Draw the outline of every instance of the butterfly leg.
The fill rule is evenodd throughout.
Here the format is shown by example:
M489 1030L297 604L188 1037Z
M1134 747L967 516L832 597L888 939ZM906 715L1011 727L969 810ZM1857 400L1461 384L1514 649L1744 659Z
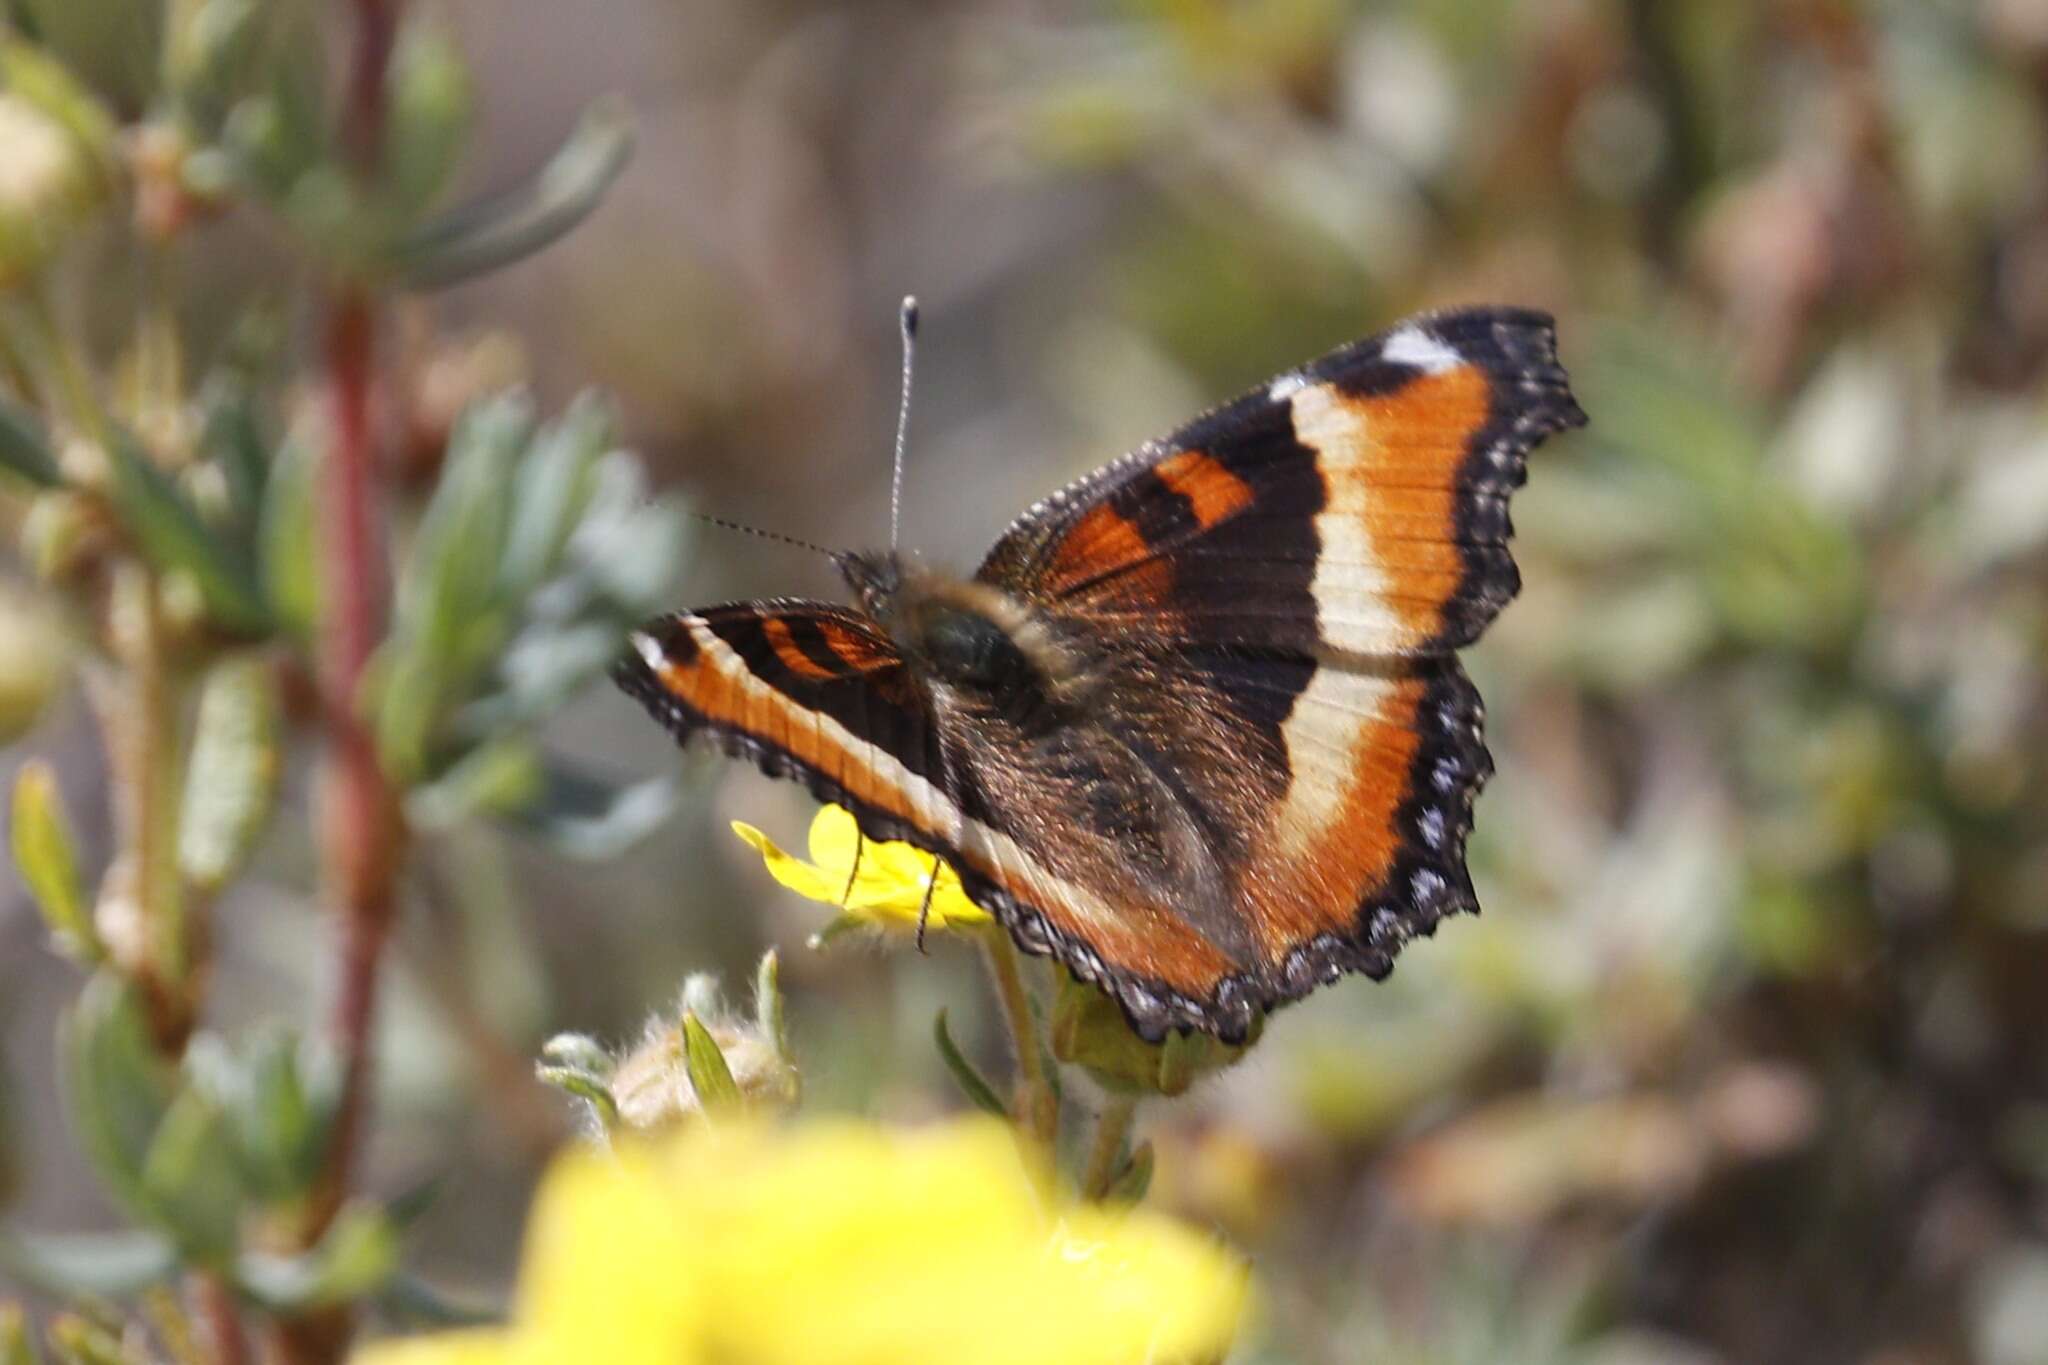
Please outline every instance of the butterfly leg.
M926 954L925 935L928 918L942 864L940 859L935 857L920 907L916 932L916 947L920 954Z
M856 823L856 840L855 851L851 869L840 902L840 909L846 909L849 905L852 891L856 882L864 847L864 835Z

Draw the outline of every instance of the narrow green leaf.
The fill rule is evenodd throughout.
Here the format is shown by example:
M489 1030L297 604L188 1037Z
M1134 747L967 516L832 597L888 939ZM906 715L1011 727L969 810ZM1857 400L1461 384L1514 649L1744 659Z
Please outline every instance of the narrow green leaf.
M584 1100L591 1106L598 1126L605 1131L615 1128L619 1120L617 1105L608 1085L615 1066L613 1057L591 1037L576 1033L563 1033L550 1038L542 1047L540 1060L536 1066L536 1076L543 1082Z
M133 1359L125 1350L115 1328L91 1318L83 1311L67 1311L56 1314L48 1325L46 1339L59 1365L132 1365Z
M412 1227L433 1208L443 1189L443 1180L437 1176L417 1181L401 1190L384 1204L384 1212L394 1231L402 1234Z
M248 88L250 68L261 36L259 0L201 0L196 4L173 7L174 27L167 37L164 60L165 82L184 119L194 128L209 136L217 132L226 112Z
M242 534L251 534L259 523L269 468L268 454L251 394L242 382L219 377L208 384L202 398L203 417L198 449L219 468L227 488L231 522Z
M235 1149L229 1138L229 1123L218 1103L197 1087L187 1086L172 1103L159 1126L142 1165L140 1185L154 1222L178 1245L187 1259L209 1266L222 1264L235 1248L244 1192L235 1168Z
M255 572L234 544L218 530L208 526L173 481L151 460L131 434L116 431L106 445L112 477L111 497L119 516L146 555L160 569L181 569L191 574L213 619L228 629L257 634L270 623Z
M62 473L42 425L33 413L4 398L0 398L0 468L36 486L55 487L63 482Z
M191 886L206 892L217 891L244 865L254 848L275 803L280 760L278 704L270 665L258 656L246 655L225 659L208 672L202 687L182 809L178 851L181 870Z
M388 104L380 164L392 206L402 219L409 219L432 203L447 183L470 127L472 99L470 76L459 49L442 27L429 21L416 19L407 23L399 38L387 78Z
M53 768L42 760L31 760L20 769L13 794L11 830L12 852L20 876L33 897L59 949L76 960L92 963L104 955L93 924L78 865L75 840L65 813Z
M742 1103L742 1097L726 1060L716 1042L694 1012L685 1012L682 1022L685 1042L685 1062L693 1089L704 1111L712 1115L735 1109Z
M779 954L772 948L763 954L757 969L755 992L755 1005L757 1025L774 1047L779 1058L786 1063L790 1061L785 1005L779 979Z
M393 1276L378 1301L383 1314L400 1326L425 1330L488 1326L503 1322L504 1312L485 1309L450 1297L417 1276L402 1271Z
M934 1024L934 1039L941 1058L966 1097L976 1108L1007 1120L1010 1116L1008 1109L998 1097L994 1089L959 1049L950 1035L946 1012L943 1008L937 1014Z
M11 18L19 17L41 42L42 50L29 49L38 62L54 69L62 79L46 77L62 94L64 101L88 107L76 117L89 128L105 124L111 133L113 118L90 89L105 90L120 101L138 106L146 104L154 84L165 6L156 0L13 0ZM13 70L7 72L9 85L21 77Z
M263 594L270 611L283 627L302 638L310 635L318 613L319 587L317 577L315 499L318 470L318 443L313 430L295 429L279 450L266 483L258 530L258 556Z
M324 100L328 65L323 48L322 25L308 4L265 5L266 49L258 62L266 88L237 100L225 122L221 141L235 168L235 175L249 188L279 206L305 174L329 154L328 120Z
M0 1365L40 1365L40 1357L29 1334L25 1310L16 1302L0 1302Z
M607 100L591 105L563 146L530 181L501 197L456 211L402 240L392 251L390 264L401 283L416 290L450 286L532 255L566 234L593 210L625 164L632 147L631 123L620 102Z
M543 1083L583 1100L591 1106L599 1126L608 1131L616 1127L619 1121L617 1105L607 1083L573 1067L542 1064L536 1066L535 1076Z
M246 1047L244 1059L239 1062L227 1107L248 1185L257 1196L270 1201L283 1201L303 1193L316 1178L325 1149L333 1100L331 1085L323 1085L321 1069L310 1063L306 1047L290 1030L277 1026L261 1033Z

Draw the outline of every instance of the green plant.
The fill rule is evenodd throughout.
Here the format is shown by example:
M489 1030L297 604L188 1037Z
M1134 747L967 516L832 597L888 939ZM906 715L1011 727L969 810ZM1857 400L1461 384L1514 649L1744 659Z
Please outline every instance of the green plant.
M302 0L21 0L0 12L0 307L0 467L9 529L64 631L21 613L12 672L7 734L20 735L73 659L94 702L113 769L114 847L105 867L88 866L51 767L24 767L12 800L12 850L58 950L89 974L60 1039L77 1139L133 1232L61 1237L0 1225L0 1264L61 1296L129 1297L188 1276L216 1360L248 1359L244 1315L260 1318L278 1360L338 1360L357 1306L394 1286L398 1237L420 1204L365 1201L353 1188L368 1109L371 1023L400 872L416 842L473 819L517 820L571 853L603 854L659 817L665 787L612 790L548 757L536 727L607 664L628 625L658 605L682 552L678 510L652 499L603 402L586 397L545 423L521 395L480 385L452 429L429 434L401 484L376 408L394 393L383 351L392 301L518 261L577 224L622 166L631 140L619 109L599 102L529 181L486 202L444 207L472 116L468 68L433 15L389 0L360 0L335 24ZM208 1028L210 913L279 813L281 768L299 746L318 754L312 827L335 944L335 1014L325 1030L228 1039ZM207 303L215 330L197 329L183 267L195 240L231 222L260 231L273 262ZM318 354L302 367L276 321L317 315ZM96 1359L87 1318L50 1336L63 1359ZM110 309L122 318L112 344L82 320ZM185 1329L174 1311L157 1328L166 1350ZM107 289L109 259L136 262Z

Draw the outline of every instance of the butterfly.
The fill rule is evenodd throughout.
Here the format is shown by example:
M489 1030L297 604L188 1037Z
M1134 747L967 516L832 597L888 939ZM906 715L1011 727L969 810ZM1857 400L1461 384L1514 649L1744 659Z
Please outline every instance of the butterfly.
M1383 979L1404 942L1477 905L1464 857L1474 798L1491 773L1480 698L1457 659L1519 590L1508 504L1532 449L1550 434L1586 422L1557 359L1552 318L1516 308L1474 308L1420 315L1280 376L1049 495L1013 522L970 577L945 574L897 552L833 555L856 606L792 599L745 601L662 617L635 633L614 677L681 741L702 737L853 812L865 838L906 841L945 860L1027 954L1048 955L1115 998L1141 1038L1198 1030L1241 1042L1257 1017L1351 971Z

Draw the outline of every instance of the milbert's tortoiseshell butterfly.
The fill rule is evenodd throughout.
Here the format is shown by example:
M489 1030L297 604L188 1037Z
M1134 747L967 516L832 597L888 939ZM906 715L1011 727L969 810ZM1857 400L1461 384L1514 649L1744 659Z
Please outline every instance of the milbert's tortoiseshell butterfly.
M1478 909L1464 859L1473 800L1491 771L1480 700L1457 658L1519 590L1507 503L1539 441L1585 421L1556 358L1552 319L1527 309L1473 308L1419 316L1292 371L1091 473L1026 510L965 579L894 553L833 556L859 607L789 599L741 602L663 617L638 632L616 678L681 740L700 735L853 811L866 838L907 841L947 860L1026 952L1050 955L1112 995L1144 1038L1194 1029L1241 1041L1257 1015L1352 970L1384 978L1402 944L1453 912Z

